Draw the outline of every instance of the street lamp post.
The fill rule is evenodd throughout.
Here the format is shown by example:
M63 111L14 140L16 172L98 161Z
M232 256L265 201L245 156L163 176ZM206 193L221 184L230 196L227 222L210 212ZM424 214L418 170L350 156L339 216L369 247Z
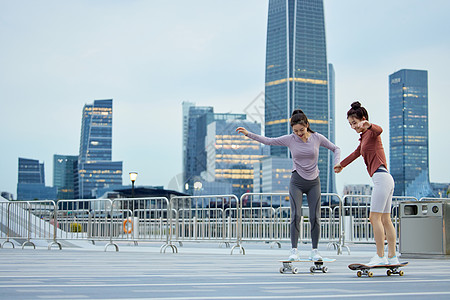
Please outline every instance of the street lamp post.
M136 172L130 172L129 174L131 182L132 182L132 198L136 197L135 196L134 191L134 184L137 178L138 173Z

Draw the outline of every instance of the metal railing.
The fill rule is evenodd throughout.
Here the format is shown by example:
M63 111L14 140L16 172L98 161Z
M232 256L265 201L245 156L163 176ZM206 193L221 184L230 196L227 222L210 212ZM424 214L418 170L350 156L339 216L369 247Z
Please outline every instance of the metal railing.
M247 193L242 195L241 200L241 207L240 222L242 229L241 241L262 241L271 243L272 246L276 244L281 248L281 242L290 241L290 214L291 216L289 197L289 193ZM321 241L328 241L328 247L332 246L337 249L339 254L343 246L341 236L342 235L340 221L342 200L338 194L330 193L323 193L321 196L321 214L320 218L321 234ZM300 240L304 242L311 242L308 205L302 206L302 215L300 225Z
M165 243L161 247L161 252L165 252L167 247L171 247L174 253L178 250L170 244L170 233L172 226L172 221L170 215L170 204L168 199L164 197L149 197L147 198L126 198L116 199L112 201L111 217L112 216L111 224L112 237L110 243L113 244L113 240L118 241L132 241L137 245L139 241L152 241Z
M370 205L371 195L345 195L343 198L343 211L342 218L345 235L344 238L344 242L359 243L375 243L373 233L372 226L369 219L370 213ZM398 242L399 224L399 203L403 201L417 201L416 197L410 197L394 196L392 201L391 216L393 224L397 232L397 240Z
M288 193L246 193L239 199L234 195L182 196L173 197L169 200L164 197L110 199L81 199L53 201L18 201L0 202L0 238L4 241L0 246L10 245L14 247L13 241L22 245L36 247L34 240L47 240L49 250L55 245L62 249L61 241L87 240L92 242L101 241L106 242L104 250L111 246L119 251L118 241L141 242L154 242L163 243L159 252L165 252L167 248L171 248L173 253L178 252L177 243L181 246L185 242L217 242L228 247L232 244L231 255L237 247L241 254L246 254L242 242L264 242L281 247L281 242L290 242L290 206ZM338 194L324 193L321 200L321 242L326 242L328 247L334 247L340 255L345 248L350 254L349 243L375 243L369 218L371 195L346 195L341 198ZM308 206L304 204L301 222L300 241L311 242ZM413 197L394 197L392 207L392 221L398 233L399 217L399 203L403 201L418 201Z
M228 247L232 242L237 244L231 248L231 254L235 248L242 249L240 243L239 234L239 199L234 195L209 195L207 196L176 196L171 198L170 203L171 210L170 217L173 226L171 231L170 246L177 248L172 242L178 242L181 246L183 242L190 241L200 242L209 241L207 242L216 241L226 245Z
M4 233L6 239L1 246L2 247L9 243L14 249L15 245L11 240L15 240L22 243L22 249L29 245L36 249L36 244L30 240L43 240L48 242L48 247L50 250L53 245L57 245L61 250L61 244L57 242L55 237L56 233L56 227L54 227L56 206L54 201L48 200L41 201L20 201L0 202L0 211L2 222L1 232Z
M105 252L109 246L114 246L115 250L120 250L116 241L131 241L136 244L140 241L161 241L165 242L162 248L169 244L169 236L170 221L168 212L169 206L169 202L167 198L163 197L151 197L144 198L98 199L85 200L81 199L75 200L62 200L58 201L57 221L62 233L57 237L66 240L90 240L93 244L96 241L107 241Z

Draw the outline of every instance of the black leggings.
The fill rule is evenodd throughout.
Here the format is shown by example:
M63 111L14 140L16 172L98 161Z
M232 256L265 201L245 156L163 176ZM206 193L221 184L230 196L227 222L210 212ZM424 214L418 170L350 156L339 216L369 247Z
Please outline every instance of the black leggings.
M292 247L297 249L300 231L300 224L302 213L303 192L307 195L307 199L309 208L309 219L311 226L312 249L317 248L320 235L321 200L321 195L320 180L319 175L316 179L310 180L303 179L295 170L291 176L289 188L289 194L291 210L290 234Z

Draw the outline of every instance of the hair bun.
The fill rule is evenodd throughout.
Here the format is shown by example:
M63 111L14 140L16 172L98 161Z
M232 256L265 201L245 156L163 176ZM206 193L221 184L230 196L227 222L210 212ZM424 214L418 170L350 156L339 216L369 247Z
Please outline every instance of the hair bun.
M352 109L359 109L361 107L361 103L358 101L356 101L352 103L351 106Z
M292 112L292 116L293 116L297 114L304 114L304 113L301 109L297 109Z

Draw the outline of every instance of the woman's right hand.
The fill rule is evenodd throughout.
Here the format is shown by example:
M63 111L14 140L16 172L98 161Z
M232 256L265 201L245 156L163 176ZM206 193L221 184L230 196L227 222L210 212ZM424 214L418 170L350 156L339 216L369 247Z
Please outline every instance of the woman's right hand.
M236 132L244 134L246 136L248 135L248 131L243 127L238 127L236 130Z

